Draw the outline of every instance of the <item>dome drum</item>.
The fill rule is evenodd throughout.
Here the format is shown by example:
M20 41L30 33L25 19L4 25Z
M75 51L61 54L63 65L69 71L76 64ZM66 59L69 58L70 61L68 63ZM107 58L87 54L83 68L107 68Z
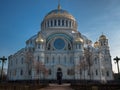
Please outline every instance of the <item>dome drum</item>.
M42 30L46 30L50 28L57 28L55 27L60 28L67 28L77 30L77 23L74 17L65 10L59 8L54 10L53 10L46 15L42 23L41 24L41 28Z
M74 21L70 19L66 19L61 17L62 18L53 18L46 20L43 21L41 25L43 31L44 30L50 28L57 28L55 27L60 28L68 28L77 30L77 23Z

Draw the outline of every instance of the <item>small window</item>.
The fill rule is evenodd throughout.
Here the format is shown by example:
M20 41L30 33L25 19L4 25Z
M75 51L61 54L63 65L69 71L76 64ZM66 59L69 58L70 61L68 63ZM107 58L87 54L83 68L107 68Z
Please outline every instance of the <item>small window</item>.
M108 72L107 70L106 75L109 76L109 71Z
M23 74L23 70L21 70L20 73L21 77Z
M40 49L40 44L38 44L38 49Z
M51 46L51 45L49 43L48 48L49 51Z

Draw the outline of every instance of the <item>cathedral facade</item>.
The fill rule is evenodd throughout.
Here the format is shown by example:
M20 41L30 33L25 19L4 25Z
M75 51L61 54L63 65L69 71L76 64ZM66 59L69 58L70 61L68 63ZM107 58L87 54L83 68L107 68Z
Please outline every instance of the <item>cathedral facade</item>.
M108 42L108 40L106 36L102 34L99 38L100 39L93 44L92 45L92 41L90 40L85 36L80 33L77 28L77 22L74 17L65 10L61 9L60 5L58 5L58 8L49 12L44 18L41 24L41 30L35 35L26 41L26 47L23 48L14 54L9 56L8 69L8 79L11 80L35 80L40 79L56 80L56 72L61 71L63 75L61 79L68 80L101 80L99 81L113 80L112 66L111 61L111 57Z

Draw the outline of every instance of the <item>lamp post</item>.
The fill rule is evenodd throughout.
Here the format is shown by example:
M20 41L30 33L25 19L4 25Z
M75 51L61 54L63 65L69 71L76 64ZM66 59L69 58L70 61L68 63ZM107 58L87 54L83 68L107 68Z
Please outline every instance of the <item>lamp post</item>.
M118 74L120 73L119 68L119 63L120 57L119 59L117 55L113 60L115 61L116 64L117 62Z
M0 57L1 62L2 60L2 65L1 76L1 81L3 77L3 70L4 64L7 59L7 57L6 59L4 55L1 59Z

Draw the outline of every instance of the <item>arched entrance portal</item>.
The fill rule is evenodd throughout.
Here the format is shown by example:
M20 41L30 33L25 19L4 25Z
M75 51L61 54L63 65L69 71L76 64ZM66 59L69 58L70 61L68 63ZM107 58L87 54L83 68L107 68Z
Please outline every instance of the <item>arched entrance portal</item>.
M61 84L62 82L62 78L63 74L62 73L62 69L60 68L57 69L57 75L56 73L58 83Z
M63 69L59 68L58 67L57 72L62 72L62 70Z

